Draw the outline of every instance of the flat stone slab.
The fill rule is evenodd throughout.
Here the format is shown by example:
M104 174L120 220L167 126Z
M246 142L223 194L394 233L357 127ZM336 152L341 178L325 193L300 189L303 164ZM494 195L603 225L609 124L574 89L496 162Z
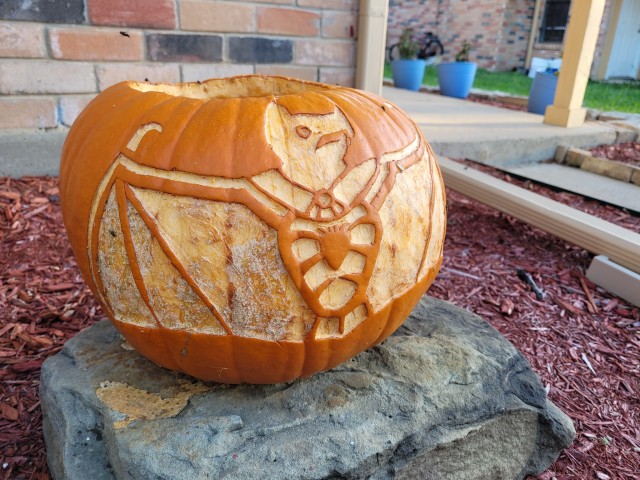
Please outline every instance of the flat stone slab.
M78 334L56 355L47 360L42 368L41 395L49 467L56 479L290 479L517 479L544 471L576 435L571 421L546 398L545 390L523 356L495 330L477 316L445 302L425 297L400 329L384 343L366 351L337 368L290 384L264 385L234 385L207 384L158 367L133 351L108 321L102 321Z
M569 166L549 163L502 168L507 172L530 179L558 188L635 211L640 213L640 186L633 183L625 182L604 176L596 173Z

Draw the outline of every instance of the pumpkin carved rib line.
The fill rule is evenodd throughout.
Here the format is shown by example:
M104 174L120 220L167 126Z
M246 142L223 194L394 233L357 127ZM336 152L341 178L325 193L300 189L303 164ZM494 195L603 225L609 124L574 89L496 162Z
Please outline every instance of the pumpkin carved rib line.
M126 190L127 198L135 208L147 227L151 232L152 236L159 244L161 248L170 261L187 283L203 302L216 318L228 335L233 335L231 329L217 309L200 288L184 266L179 260L159 231L158 227L135 194L127 185Z

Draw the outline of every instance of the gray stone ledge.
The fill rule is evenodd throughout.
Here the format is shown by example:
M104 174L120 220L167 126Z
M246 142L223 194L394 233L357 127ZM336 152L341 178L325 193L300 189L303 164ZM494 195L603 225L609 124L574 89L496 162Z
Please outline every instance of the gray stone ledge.
M545 390L523 356L495 330L477 316L445 302L425 297L402 327L384 343L366 351L337 368L290 384L233 386L202 383L156 366L130 349L108 321L99 322L71 339L59 354L47 360L42 368L41 397L49 466L55 479L279 479L493 479L517 479L544 471L576 435L570 420L546 399ZM122 393L109 397L107 393L117 385Z

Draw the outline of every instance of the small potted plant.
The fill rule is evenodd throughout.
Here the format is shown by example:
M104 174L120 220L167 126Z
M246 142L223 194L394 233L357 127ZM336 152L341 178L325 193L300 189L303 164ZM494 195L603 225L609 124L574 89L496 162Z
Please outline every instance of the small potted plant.
M477 63L469 61L469 54L472 47L470 41L464 41L461 50L455 55L455 62L442 62L437 67L438 79L441 93L444 95L463 99L468 97L470 91L474 81L477 69Z
M398 44L391 47L390 54L392 58L396 47L400 58L395 60L391 59L391 64L395 87L418 91L422 83L426 66L426 61L422 59L418 59L417 55L420 46L418 42L413 39L413 29L409 28L405 28L400 37Z

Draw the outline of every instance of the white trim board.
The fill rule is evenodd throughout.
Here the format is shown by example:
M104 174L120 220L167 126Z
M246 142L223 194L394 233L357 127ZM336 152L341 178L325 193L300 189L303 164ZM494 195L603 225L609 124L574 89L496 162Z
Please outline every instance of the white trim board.
M594 257L590 266L586 273L587 278L596 284L602 286L611 292L637 306L640 306L640 275L613 262L604 256L600 255Z
M528 223L556 236L596 254L605 256L613 262L629 270L636 275L640 274L640 235L611 223L535 193L508 183L445 157L439 157L439 162L446 186L471 198ZM616 294L616 285L599 284ZM616 276L616 282L627 282L627 277ZM632 284L631 288L636 288L640 292L640 285Z

